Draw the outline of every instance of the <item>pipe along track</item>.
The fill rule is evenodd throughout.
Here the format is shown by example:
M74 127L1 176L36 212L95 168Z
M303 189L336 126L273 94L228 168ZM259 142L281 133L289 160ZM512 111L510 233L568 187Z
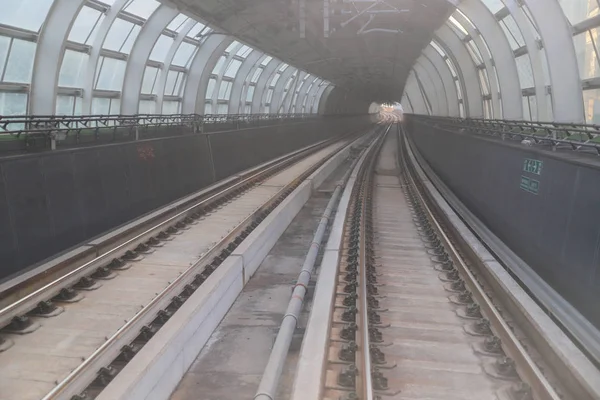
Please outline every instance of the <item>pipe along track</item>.
M68 358L56 358L71 362L69 369L61 373L61 365L39 365L40 374L58 370L55 385L50 382L36 389L33 381L24 380L21 388L13 381L9 390L20 399L39 398L42 389L46 393L43 399L92 399L96 397L199 287L266 217L303 181L348 143L348 137L327 141L290 154L234 180L232 184L221 187L181 207L166 211L167 218L156 225L148 227L148 223L142 224L142 233L117 244L110 250L84 265L70 268L65 274L0 310L0 315L9 321L2 332L6 343L14 339L15 349L6 347L0 357L9 373L15 373L14 366L31 359L47 357L47 341L56 337L52 335L36 349L19 344L34 336L43 337L45 331L55 335L57 329L51 321L63 312L69 317L84 316L94 319L95 307L107 308L93 291L109 280L132 271L147 271L154 266L134 267L135 263L144 263L143 258L153 257L152 253L174 245L170 241L204 225L208 226L201 231L216 237L204 244L206 249L195 262L177 270L171 268L172 277L157 287L157 293L151 293L151 299L124 321L119 320L115 330L105 327L110 333L91 354L77 356L67 349ZM266 188L259 185L270 178L275 178L298 166L303 169L291 174L287 182ZM264 192L250 203L243 199L256 190ZM10 387L3 382L3 392ZM81 325L75 328L92 329ZM50 384L50 391L44 390ZM134 302L130 307L137 307Z
M503 293L484 288L476 273L480 263L468 257L457 244L462 240L452 235L423 189L409 160L407 144L399 130L388 134L369 153L360 170L347 211L329 334L328 349L321 383L320 398L330 400L415 399L419 398L453 400L540 400L579 399L539 359L534 360L518 336L512 319L496 307L494 299L502 298Z

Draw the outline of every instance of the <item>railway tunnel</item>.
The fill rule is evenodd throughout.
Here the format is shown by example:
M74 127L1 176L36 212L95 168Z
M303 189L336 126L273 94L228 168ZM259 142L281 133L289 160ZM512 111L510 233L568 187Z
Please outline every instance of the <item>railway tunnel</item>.
M493 400L600 399L600 105L599 0L0 0L0 400L227 399L488 399Z

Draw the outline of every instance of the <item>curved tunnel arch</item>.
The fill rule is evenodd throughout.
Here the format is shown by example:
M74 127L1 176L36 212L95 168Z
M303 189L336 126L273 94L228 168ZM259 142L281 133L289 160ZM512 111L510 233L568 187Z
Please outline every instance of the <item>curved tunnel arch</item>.
M0 58L3 62L0 72L0 113L7 115L30 114L67 114L201 113L210 112L247 113L310 112L326 114L367 112L372 101L322 79L313 71L292 66L278 75L279 59L261 66L267 55L218 30L213 30L194 14L181 12L171 4L152 0L24 0L0 16ZM405 91L394 95L408 110L417 113L486 118L554 120L560 122L600 122L600 76L598 42L600 4L596 0L465 0L451 2L456 8L449 19L431 35L436 47L426 46L415 59L412 72L403 83L404 75L398 72L390 86ZM219 71L212 71L233 41L237 46L225 55L226 59ZM230 77L223 76L233 62L237 71ZM270 82L277 74L281 80L271 88ZM230 85L224 97L219 95L222 87ZM206 98L207 89L213 89L210 98ZM314 65L330 63L324 59ZM61 60L52 64L46 60ZM243 56L236 53L244 48Z

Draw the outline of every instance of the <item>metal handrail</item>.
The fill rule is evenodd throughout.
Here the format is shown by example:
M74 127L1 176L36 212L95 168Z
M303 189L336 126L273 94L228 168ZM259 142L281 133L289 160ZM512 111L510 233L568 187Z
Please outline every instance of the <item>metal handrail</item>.
M408 118L431 125L435 125L442 128L446 127L463 129L467 133L501 137L503 139L528 140L532 144L551 146L553 149L566 148L576 151L594 152L600 156L600 125L588 124L530 121L500 120L467 118L409 115Z
M81 131L87 129L117 128L122 127L130 128L156 126L185 126L197 128L207 124L228 123L257 123L263 121L301 120L319 117L315 114L209 114L205 115L195 114L175 114L171 115L155 114L138 114L134 115L87 115L77 116L43 115L0 116L0 136L9 135L19 137L23 135L50 135L59 132Z

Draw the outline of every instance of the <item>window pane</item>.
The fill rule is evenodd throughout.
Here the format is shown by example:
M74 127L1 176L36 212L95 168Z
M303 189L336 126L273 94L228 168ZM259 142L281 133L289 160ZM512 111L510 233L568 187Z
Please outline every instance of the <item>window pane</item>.
M59 77L59 86L72 87L76 87L80 88L84 86L85 69L89 58L88 54L74 51L66 49L64 57L61 67Z
M199 22L197 24L193 26L191 30L188 32L187 36L191 38L196 38L196 37L205 27L205 25Z
M600 69L596 52L598 44L598 29L596 28L573 37L577 60L578 62L581 79L585 79L600 76Z
M56 108L56 115L73 115L75 102L75 96L66 96L58 95L57 97Z
M173 66L174 65L187 67L189 65L192 56L197 48L197 47L193 45L188 43L182 42L176 52L172 61Z
M110 108L109 113L112 115L119 115L120 113L120 107L121 101L120 99L112 98L110 104Z
M528 53L524 55L519 57L515 59L516 61L519 78L521 86L521 89L530 88L534 86L533 74L530 61Z
M141 100L139 104L139 109L138 113L141 114L155 114L155 110L156 102L151 100Z
M503 18L500 24L508 39L512 50L519 48L525 45L525 43L520 31L516 23L511 15L507 15L504 19Z
M165 89L165 94L168 95L173 95L176 91L176 85L180 72L179 72L172 70L168 71L167 79Z
M236 55L240 57L245 58L249 55L252 50L253 49L248 46L244 45L237 51Z
M120 50L127 39L129 35L133 28L134 24L124 20L117 18L112 24L104 41L103 48L116 51L120 51Z
M596 89L592 90L587 90L583 91L584 107L586 123L591 124L600 124L600 89Z
M278 72L273 78L270 84L270 86L275 86L280 78L281 76L280 72L279 74Z
M155 67L146 66L145 69L142 85L141 93L148 94L152 94L155 85L156 79L159 69Z
M503 8L504 8L504 4L503 4L502 0L482 0L483 2L490 10L494 14Z
M250 82L255 83L257 82L263 71L263 68L257 68L254 72L250 81Z
M283 72L287 69L289 65L284 63L284 64L279 67L278 70L279 72Z
M260 65L264 67L265 66L269 64L273 59L273 57L269 56L267 56L267 57L262 60L264 61L261 61Z
M178 101L164 101L163 104L163 108L162 113L167 115L178 114L180 113L179 108L181 103Z
M103 15L101 12L86 6L82 7L82 8L77 16L69 33L68 40L80 43L90 43L94 40L91 34L98 22L98 21Z
M456 33L460 38L464 38L468 33L466 29L452 16L449 17L450 26Z
M212 99L216 83L216 81L214 78L210 78L208 83L206 93L205 99L209 100Z
M445 53L442 49L436 42L432 41L431 40L430 45L443 57L445 57L446 54Z
M23 29L38 32L45 19L54 0L0 0L0 24L17 27Z
M205 106L204 113L205 115L212 114L212 104L210 103L206 103Z
M93 98L92 103L92 114L96 114L107 115L110 113L110 99L106 98Z
M219 104L217 109L217 113L220 114L228 114L228 110L229 106L228 104Z
M167 27L169 29L173 31L179 32L183 27L185 24L189 19L188 17L183 14L179 14L171 21Z
M30 83L35 52L36 48L36 44L32 42L16 39L14 39L8 60L4 77L4 81L7 82Z
M141 26L135 25L132 30L124 44L122 46L120 50L122 53L129 54L137 37L141 30Z
M106 57L102 57L99 61L101 67L95 88L101 90L109 90L120 91L123 84L124 74L126 65L125 61Z
M1 79L5 63L9 48L11 40L11 39L5 36L0 36L0 79Z
M588 18L598 15L598 3L593 0L559 0L559 2L562 7L564 13L572 25L576 24Z
M219 90L219 94L218 99L223 100L229 100L231 92L232 86L232 82L228 81L222 81Z
M226 57L225 56L221 56L213 69L212 73L216 75L219 75L225 63L226 59Z
M230 53L233 49L240 45L240 43L234 40L226 49L225 51L226 53Z
M246 114L250 114L252 113L252 109L251 105L246 105L244 109L245 113Z
M246 93L246 101L252 101L255 89L255 86L249 86Z
M168 52L173 42L173 39L169 37L161 34L154 46L150 56L150 59L155 61L164 62Z
M133 0L129 5L124 8L124 10L130 13L141 17L145 19L149 19L148 18L160 4L156 1L152 0Z
M224 76L232 78L235 78L237 72L243 63L239 60L233 59L230 63L225 72Z
M27 94L23 93L16 93L0 92L0 115L10 116L15 115L25 115L27 112L27 104L28 98Z
M467 42L466 46L475 64L478 65L483 63L483 59L480 52L478 48L475 44L473 40L469 40L471 41Z
M268 104L270 104L272 100L274 90L271 88L270 88L267 93L266 101L264 101Z
M531 115L529 105L528 96L523 96L522 99L523 114L523 118L526 120L531 120Z

